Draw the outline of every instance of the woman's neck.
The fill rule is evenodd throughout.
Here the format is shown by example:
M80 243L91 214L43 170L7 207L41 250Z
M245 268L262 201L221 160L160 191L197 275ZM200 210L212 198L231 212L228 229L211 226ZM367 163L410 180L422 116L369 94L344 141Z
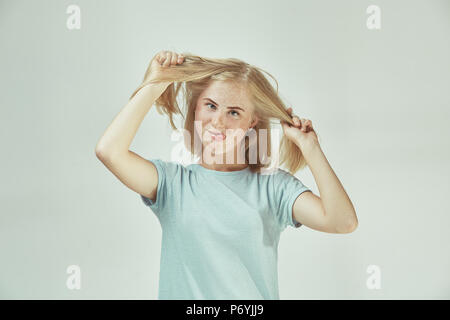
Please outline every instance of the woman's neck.
M200 163L198 164L207 169L219 171L225 171L225 172L242 170L248 167L248 164L244 163L245 164L215 164L217 163L210 164L204 163Z

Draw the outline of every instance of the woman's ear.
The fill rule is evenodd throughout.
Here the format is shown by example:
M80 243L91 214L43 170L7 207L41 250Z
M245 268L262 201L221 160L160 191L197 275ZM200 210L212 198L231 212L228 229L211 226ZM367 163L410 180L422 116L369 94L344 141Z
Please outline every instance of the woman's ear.
M256 116L254 120L251 124L250 127L251 128L253 128L258 122L259 120Z

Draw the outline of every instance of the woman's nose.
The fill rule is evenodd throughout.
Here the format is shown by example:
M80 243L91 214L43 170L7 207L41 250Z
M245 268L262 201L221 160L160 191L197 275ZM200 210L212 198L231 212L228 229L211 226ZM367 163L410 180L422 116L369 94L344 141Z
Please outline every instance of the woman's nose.
M215 128L219 129L223 128L224 123L224 115L218 112L213 118L213 124Z

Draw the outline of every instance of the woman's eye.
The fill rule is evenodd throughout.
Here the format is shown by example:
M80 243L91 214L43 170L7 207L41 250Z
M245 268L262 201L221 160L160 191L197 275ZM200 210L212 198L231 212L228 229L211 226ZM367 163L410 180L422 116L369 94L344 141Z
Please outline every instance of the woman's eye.
M236 117L240 115L239 112L238 112L234 110L230 111L231 114ZM209 103L205 105L208 107L211 106L215 108L217 107L213 104Z

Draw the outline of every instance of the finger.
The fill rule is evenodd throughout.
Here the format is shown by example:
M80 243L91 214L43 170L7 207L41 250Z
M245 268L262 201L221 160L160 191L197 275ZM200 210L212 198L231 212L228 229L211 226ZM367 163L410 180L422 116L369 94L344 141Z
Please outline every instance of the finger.
M292 117L291 112L292 114L292 108L288 108L287 110L286 108L286 112Z
M171 61L171 52L167 51L165 54L165 61L163 62L163 66L166 67L168 67L170 65Z
M177 62L180 63L182 63L184 59L185 58L181 55L179 55L178 58Z
M286 109L287 112L291 118L294 123L295 126L295 120L293 118L292 111L293 111L292 107L288 107L290 108ZM289 124L290 126L290 123Z
M301 131L306 132L306 119L302 118L301 119Z
M173 53L171 59L171 65L175 65L177 64L178 56L176 53Z
M164 63L163 64L164 67L168 67L170 65L172 57L172 53L171 52L167 52L166 55L166 59Z
M291 118L294 126L298 126L298 120L296 116L294 116Z
M159 62L162 67L163 64L166 60L167 59L166 54L165 52L162 52L159 57Z
M312 128L312 124L310 120L306 119L305 120L304 127L304 131L307 132L314 130Z
M293 109L291 108L293 107L291 107L287 109L289 114L291 117L294 124L294 126L299 127L301 127L301 123L298 117L298 116L292 114Z
M161 53L160 52L157 56L157 60L159 64L162 64L163 60L163 57Z
M309 130L309 124L308 119L305 119L304 124L304 132L308 132Z
M166 59L167 51L164 50L160 52L159 55L159 60L161 65L163 64Z

